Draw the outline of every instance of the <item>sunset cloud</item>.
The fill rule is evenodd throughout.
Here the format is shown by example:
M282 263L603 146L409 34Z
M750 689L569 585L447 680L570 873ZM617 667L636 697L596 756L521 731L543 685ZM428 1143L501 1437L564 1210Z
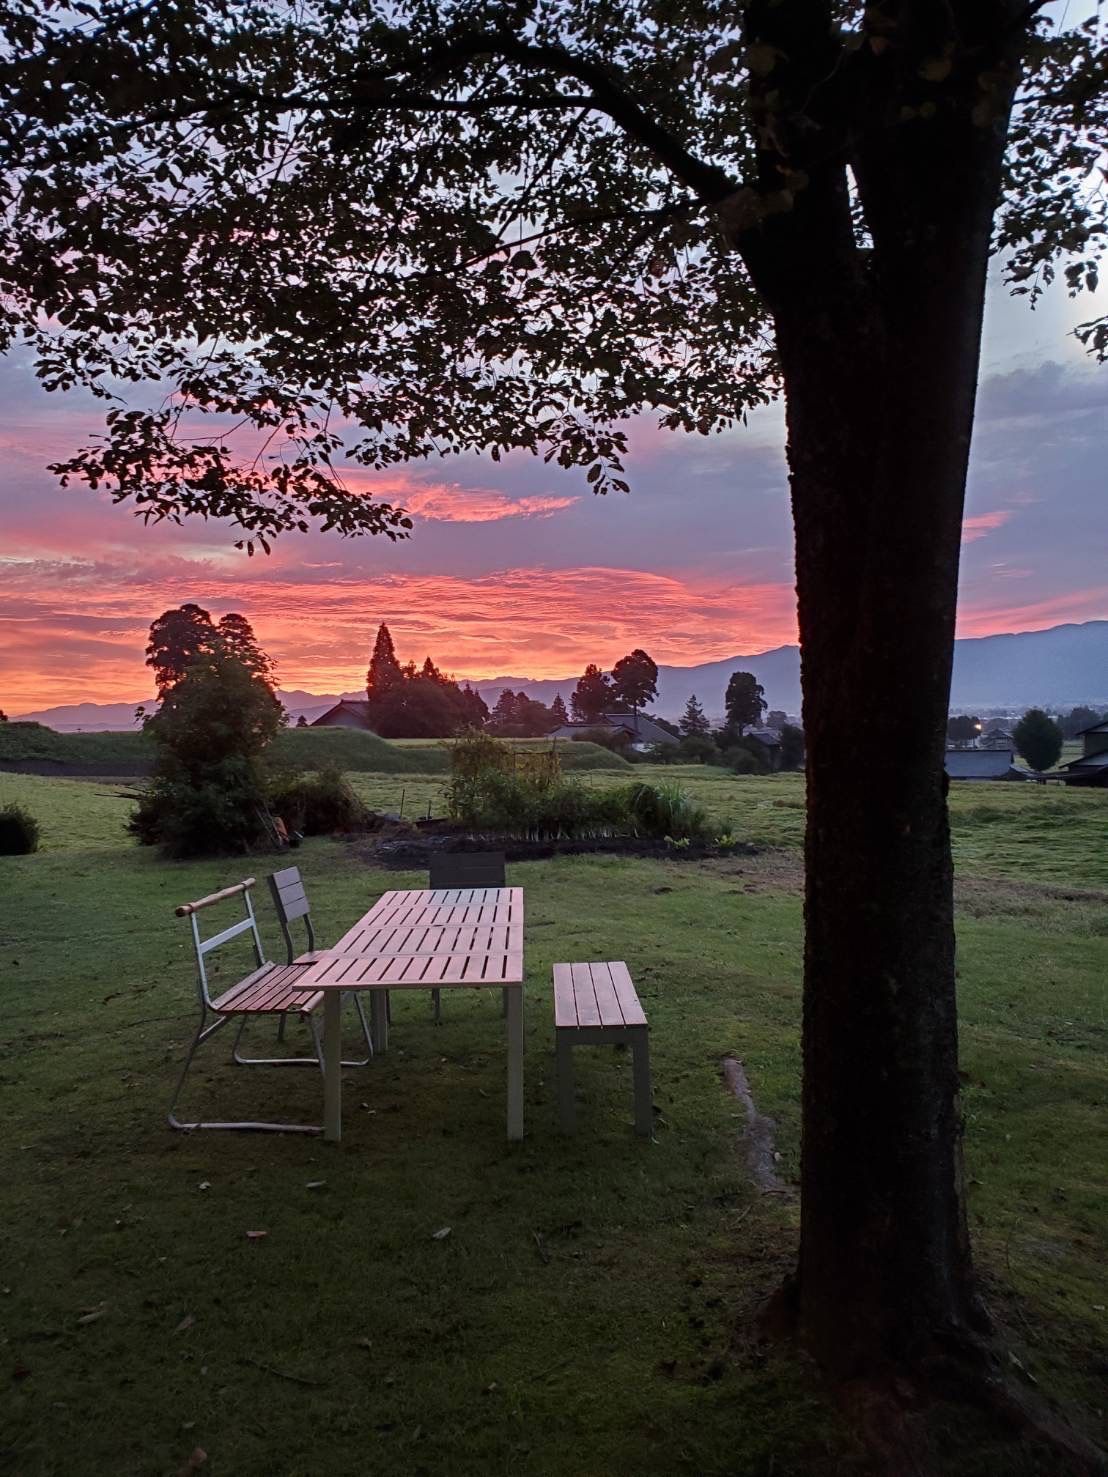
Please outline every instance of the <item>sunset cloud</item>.
M265 646L278 660L282 685L319 691L352 690L362 683L376 624L387 621L402 659L432 655L439 665L464 677L567 675L591 660L608 665L635 645L644 645L660 663L692 664L795 640L795 599L791 584L725 584L635 570L587 566L567 569L515 568L467 579L436 573L298 581L276 573L252 581L201 565L186 576L180 568L111 568L102 563L37 561L9 567L0 602L0 664L5 670L3 689L9 712L67 701L140 699L150 687L141 656L150 620L168 605L194 599L216 614L239 608L252 620Z
M973 516L964 519L962 527L962 545L974 542L1007 523L1012 515L1011 510L997 510Z
M404 509L416 518L430 521L464 523L484 523L513 518L547 518L576 504L580 499L576 496L537 495L514 498L490 490L465 488L456 484L418 488L403 495Z

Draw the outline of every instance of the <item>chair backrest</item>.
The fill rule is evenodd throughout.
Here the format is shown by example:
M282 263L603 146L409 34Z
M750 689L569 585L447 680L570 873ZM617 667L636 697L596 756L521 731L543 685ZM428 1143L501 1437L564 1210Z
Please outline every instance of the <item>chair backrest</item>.
M436 889L479 887L503 887L505 883L505 852L446 852L432 854L429 865L429 888Z
M176 916L189 918L196 957L198 988L202 1005L211 1006L205 960L212 951L247 932L251 934L257 968L267 963L252 903L251 890L256 884L256 878L247 878L240 883L195 901L180 905L175 910ZM244 915L239 921L206 939L202 938L198 918L199 913L209 907L234 897L241 897L243 901Z
M289 867L271 874L268 879L269 886L287 949L287 962L291 964L298 953L290 929L290 923L298 919L304 919L309 952L315 949L315 935L310 913L310 907L300 872L297 867Z

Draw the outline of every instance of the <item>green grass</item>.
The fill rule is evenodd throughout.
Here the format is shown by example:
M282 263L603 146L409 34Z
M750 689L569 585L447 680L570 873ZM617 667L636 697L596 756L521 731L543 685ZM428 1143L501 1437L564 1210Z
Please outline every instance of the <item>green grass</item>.
M789 1197L753 1195L743 1167L737 1106L719 1087L718 1061L729 1050L744 1057L760 1107L775 1117L784 1177L797 1173L800 976L799 782L696 775L696 798L782 850L703 865L608 858L561 859L512 869L527 894L527 1140L505 1142L503 1027L492 995L449 993L438 1029L425 996L394 1000L393 1051L366 1071L346 1073L344 1143L229 1135L173 1136L161 1116L192 1024L192 955L174 904L268 865L267 858L171 865L125 841L120 786L0 774L0 803L18 799L43 820L43 851L0 861L0 977L6 986L0 1074L5 1106L0 1312L11 1380L0 1430L0 1470L26 1477L174 1474L199 1445L213 1477L309 1477L329 1473L622 1477L622 1473L830 1477L864 1470L849 1440L800 1365L750 1349L749 1318L794 1255L797 1207ZM1106 1330L1101 1250L1106 1204L1096 1126L1108 1089L1104 992L1108 942L1104 898L1082 892L1103 846L1103 800L1090 793L1051 830L1039 787L996 787L954 804L960 857L959 959L971 1217L987 1297L1020 1364L1095 1427ZM578 1053L579 1135L567 1141L556 1132L549 968L559 958L626 957L651 1018L658 1129L651 1145L631 1135L629 1061L621 1052ZM319 1118L318 1075L230 1069L219 1037L199 1061L188 1105L211 1112ZM418 885L423 878L370 871L350 845L317 839L298 852L326 942L386 886ZM1068 868L1068 897L1041 881L1037 859L1056 829L1063 840L1046 858L1051 880ZM1006 881L1007 849L1023 834L1020 865ZM275 946L278 935L262 890L262 929ZM359 786L392 786L393 775L362 775ZM1006 1471L1037 1470L1005 1452Z
M279 733L270 753L276 764L296 768L336 767L352 773L443 775L449 772L449 740L408 740L388 741L365 731L335 728L290 728ZM92 774L139 775L149 769L154 759L152 742L141 732L61 733L34 723L0 723L0 763L52 764ZM626 760L595 744L573 742L558 746L564 770L616 770L627 774L631 767ZM510 745L523 751L550 747L547 740L512 740Z

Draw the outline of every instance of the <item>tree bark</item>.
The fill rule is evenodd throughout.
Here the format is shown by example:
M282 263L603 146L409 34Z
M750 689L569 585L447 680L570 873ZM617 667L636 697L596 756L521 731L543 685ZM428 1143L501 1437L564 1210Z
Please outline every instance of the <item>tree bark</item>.
M943 53L939 37L910 33L911 5L896 8L893 71L881 62L887 42L859 60L872 128L862 133L846 118L838 150L829 125L809 130L817 152L805 159L806 134L779 144L780 130L766 129L771 145L762 160L763 190L788 167L805 171L793 203L745 229L737 244L774 315L786 393L790 479L794 515L807 774L802 1201L796 1312L803 1341L832 1377L877 1378L972 1346L985 1324L975 1294L964 1197L958 1080L952 873L943 760L953 651L961 520L976 388L987 263L1019 33L1007 6L985 1ZM753 9L749 40L786 49L805 98L804 57L785 2ZM921 57L953 54L950 80L924 118L905 124L905 104L918 102ZM849 164L872 244L859 247L851 220ZM822 25L810 34L813 78L825 75ZM986 111L979 107L982 74L993 88ZM954 8L916 7L929 20Z

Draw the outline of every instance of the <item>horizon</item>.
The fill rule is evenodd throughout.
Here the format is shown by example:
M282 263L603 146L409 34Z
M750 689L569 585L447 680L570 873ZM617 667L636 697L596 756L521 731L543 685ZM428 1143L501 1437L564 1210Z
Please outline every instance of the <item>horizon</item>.
M792 539L780 404L753 412L747 427L705 438L665 434L642 418L630 426L629 493L593 498L581 477L515 454L498 463L471 457L374 474L344 467L346 483L408 506L416 525L413 538L395 545L318 533L283 536L270 555L251 558L233 548L234 530L214 523L142 524L103 493L58 488L44 464L72 452L95 429L99 410L78 396L41 392L26 364L14 357L0 365L9 428L0 438L0 511L6 532L0 558L0 706L11 715L80 703L122 704L151 689L143 654L149 624L165 609L193 600L219 616L235 609L248 617L287 689L342 693L361 689L377 624L386 621L404 661L426 657L468 682L566 680L592 660L604 667L637 646L664 666L694 666L797 644ZM1108 582L1093 529L1104 526L1101 470L1108 458L1108 387L1071 333L1089 307L1053 291L1033 313L999 287L992 274L963 535L958 636L1009 635L1108 618Z

